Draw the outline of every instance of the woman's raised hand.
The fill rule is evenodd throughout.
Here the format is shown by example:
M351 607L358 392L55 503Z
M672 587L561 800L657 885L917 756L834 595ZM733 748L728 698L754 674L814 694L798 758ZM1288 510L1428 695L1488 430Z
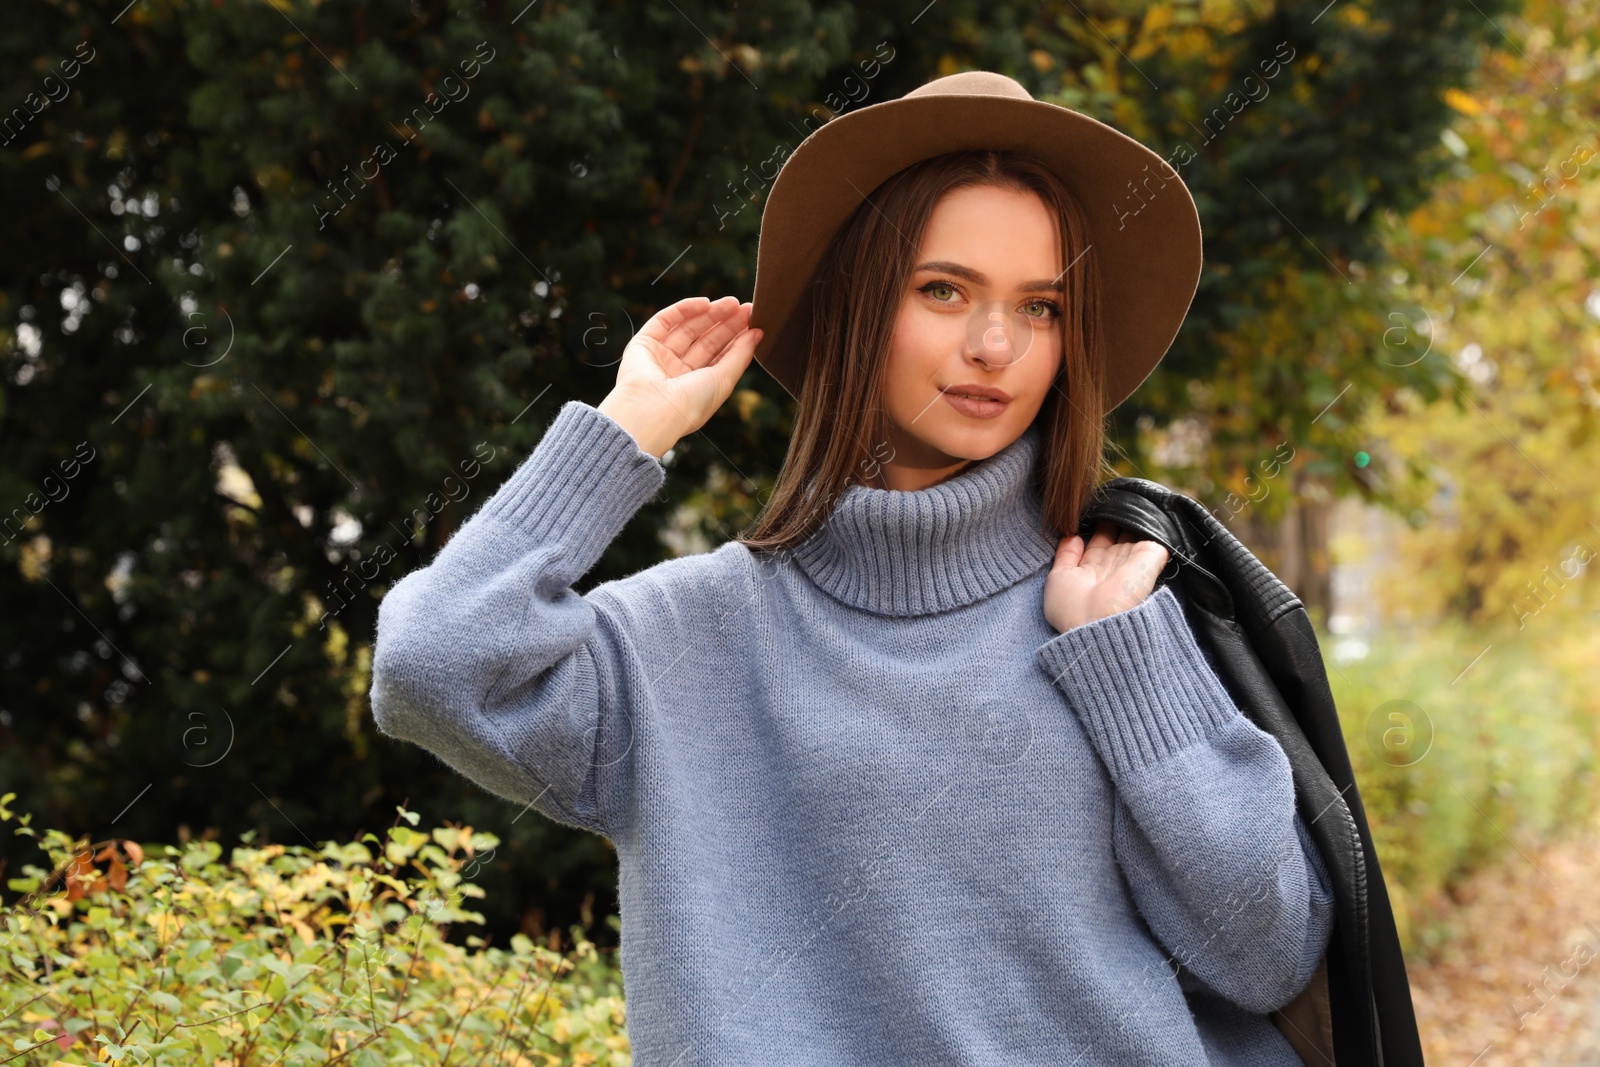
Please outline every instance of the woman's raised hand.
M748 365L763 331L747 327L752 305L731 296L712 301L705 297L684 298L654 314L628 343L620 361L616 386L598 408L630 431L642 449L660 459L680 438L698 430L728 398Z
M1137 540L1130 532L1109 521L1100 521L1087 544L1077 533L1059 540L1055 560L1044 587L1044 611L1048 621L1059 633L1134 607L1146 600L1172 554L1155 540Z

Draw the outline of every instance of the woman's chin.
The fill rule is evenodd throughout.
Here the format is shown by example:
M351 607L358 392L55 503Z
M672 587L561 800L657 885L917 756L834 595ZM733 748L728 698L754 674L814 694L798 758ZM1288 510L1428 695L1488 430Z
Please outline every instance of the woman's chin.
M979 419L956 416L959 422L949 420L918 437L931 456L935 453L948 458L948 462L975 461L986 459L1003 449L1017 439L1023 428L1015 427L1009 419Z

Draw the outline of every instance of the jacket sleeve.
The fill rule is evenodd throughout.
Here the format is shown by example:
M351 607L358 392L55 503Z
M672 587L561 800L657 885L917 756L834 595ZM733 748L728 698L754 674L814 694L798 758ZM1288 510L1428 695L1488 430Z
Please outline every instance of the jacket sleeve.
M387 736L415 743L490 792L535 809L559 822L610 837L607 792L623 789L632 720L649 690L639 648L642 630L618 589L644 590L645 582L609 582L583 597L570 586L591 568L629 519L664 484L665 470L624 428L589 404L566 402L530 456L440 550L428 566L404 575L379 604L370 693L375 724Z
M1113 844L1140 913L1175 961L1219 994L1248 1010L1263 1014L1284 1006L1306 987L1327 946L1335 917L1332 882L1297 810L1289 761L1277 741L1243 715L1208 664L1171 585L1161 587L1135 607L1063 632L1038 648L1037 659L1074 707L1115 784Z

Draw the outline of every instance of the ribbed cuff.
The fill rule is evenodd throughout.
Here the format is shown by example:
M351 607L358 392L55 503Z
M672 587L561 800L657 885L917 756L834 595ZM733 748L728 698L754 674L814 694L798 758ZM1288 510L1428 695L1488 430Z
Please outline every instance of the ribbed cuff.
M1065 631L1036 649L1037 661L1068 698L1116 781L1202 741L1242 714L1208 664L1184 616L1182 606L1170 586L1163 586L1135 607Z
M586 403L572 399L563 404L533 452L483 506L482 513L542 541L562 541L577 574L586 573L639 508L658 493L665 480L665 469L657 458L640 448L633 436L616 421Z

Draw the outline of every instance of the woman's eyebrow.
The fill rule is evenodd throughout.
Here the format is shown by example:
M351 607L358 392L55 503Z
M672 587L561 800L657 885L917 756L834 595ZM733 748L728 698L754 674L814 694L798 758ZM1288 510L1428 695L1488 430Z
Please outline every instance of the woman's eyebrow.
M918 265L913 271L937 271L950 274L978 285L988 285L990 279L982 272L952 261L929 261ZM1019 284L1018 289L1024 291L1046 291L1058 293L1065 293L1059 274L1055 279L1030 281Z

